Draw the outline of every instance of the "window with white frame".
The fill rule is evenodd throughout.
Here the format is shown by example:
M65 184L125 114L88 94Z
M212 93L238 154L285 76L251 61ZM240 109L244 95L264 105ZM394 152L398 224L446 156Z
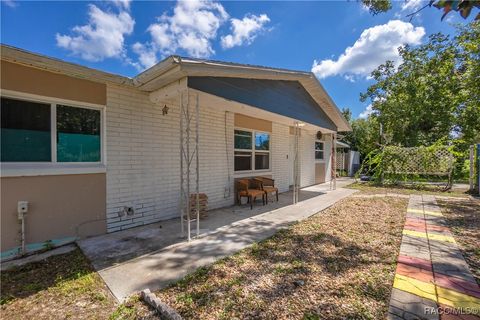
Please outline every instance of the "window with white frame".
M1 102L1 162L21 162L98 163L102 161L101 130L101 120L102 114L101 110L92 108L71 106L61 104L38 102L2 97Z
M234 133L234 171L243 171L266 170L270 169L270 134L265 132L253 131L242 129L236 129Z
M324 160L324 143L320 141L316 141L315 144L315 159L318 160Z

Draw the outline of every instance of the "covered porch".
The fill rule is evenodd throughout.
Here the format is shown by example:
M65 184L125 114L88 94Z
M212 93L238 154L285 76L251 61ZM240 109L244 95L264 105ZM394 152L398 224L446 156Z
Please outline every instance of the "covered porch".
M334 164L336 134L339 128L323 105L319 104L299 81L278 79L262 79L232 77L202 76L195 74L195 76L189 75L150 92L148 99L166 112L170 109L178 110L179 115L180 161L179 175L180 185L180 200L181 232L188 240L204 228L199 222L198 215L186 214L196 210L196 194L206 194L209 199L215 198L214 208L233 204L237 198L237 180L246 178L266 177L275 179L275 186L281 193L292 189L293 204L300 200L299 188L332 179L332 188L336 187L336 178ZM212 113L224 115L224 126L219 140L218 131L207 132L208 125L204 122L213 120ZM210 149L207 144L208 139L220 147L214 152L220 152L221 157L226 156L224 162L215 167L208 163ZM316 155L315 139L325 141L325 150L321 151L324 172L319 173ZM265 137L266 144L258 148L256 140L257 136ZM151 90L160 84L145 84L142 88ZM217 186L210 181L209 176L217 177ZM219 169L224 170L225 174L217 174ZM317 180L316 175L323 176L323 180ZM219 200L219 193L225 198ZM198 222L191 224L192 218ZM246 138L248 142L240 140Z
M266 206L256 205L251 211L249 205L235 206L208 211L208 216L200 221L200 236L191 242L187 242L179 234L180 224L179 218L82 240L78 242L79 246L105 281L116 297L121 300L134 292L148 287L153 290L162 287L201 266L210 263L223 256L229 255L255 242L266 238L293 222L302 220L324 209L354 192L354 190L342 188L353 182L351 179L344 178L337 180L337 190L332 190L329 182L304 188L299 191L299 202L294 205L292 191L281 193L278 202L269 202Z

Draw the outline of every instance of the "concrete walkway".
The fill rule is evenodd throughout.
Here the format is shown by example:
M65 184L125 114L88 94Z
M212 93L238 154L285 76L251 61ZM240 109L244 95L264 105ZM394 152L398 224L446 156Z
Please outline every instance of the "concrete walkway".
M112 245L120 242L109 240L109 236L115 239L119 237L123 231L95 238L88 239L79 243L80 247L89 258L116 298L121 302L130 295L144 289L157 290L176 280L181 278L198 268L212 263L221 258L232 254L254 243L270 236L294 222L303 220L352 194L357 190L345 189L340 187L351 183L351 180L340 180L337 184L337 190L329 190L329 184L318 185L302 189L303 194L311 195L295 205L286 205L279 207L273 207L273 203L268 205L273 209L262 213L237 220L230 224L221 226L211 231L207 234L190 242L182 241L168 244L159 250L109 266L101 256L109 255L114 256L117 248ZM110 247L111 252L102 249L102 243ZM290 192L283 196L291 196ZM126 231L132 233L135 229ZM226 209L219 209L220 213ZM178 235L178 228L174 233Z
M393 320L406 319L429 319L433 320L444 319L480 319L480 289L472 275L447 225L433 195L410 195L406 219L390 303L388 318ZM452 314L439 314L445 311ZM455 315L455 311L462 314Z

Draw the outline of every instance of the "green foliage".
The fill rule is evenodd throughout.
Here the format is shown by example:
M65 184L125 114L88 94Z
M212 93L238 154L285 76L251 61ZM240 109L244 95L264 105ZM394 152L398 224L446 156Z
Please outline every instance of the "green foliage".
M434 7L443 10L443 14L440 20L443 20L448 13L452 11L459 13L461 17L465 19L469 17L471 13L474 8L480 9L480 0L430 0L429 2L425 2L425 5L418 10L406 16L412 17L419 12L424 9L428 7ZM392 0L362 0L363 5L367 7L372 15L375 15L389 11L392 7ZM480 20L480 12L473 18L476 20ZM411 0L403 0L406 1L413 1Z
M345 137L344 136L343 140L350 145L352 150L359 151L362 158L363 158L372 151L379 148L379 130L380 128L379 123L376 117L369 117L365 119L353 119L347 115L351 114L350 110L347 108L342 111L342 112L347 120L348 120L352 128L351 132L344 133Z
M371 14L376 15L380 13L386 12L392 8L392 5L390 0L362 0L363 5L368 8Z
M52 240L48 240L43 243L43 248L46 250L50 250L54 248L54 245Z
M480 7L480 1L476 0L459 0L455 1L447 0L439 0L435 2L431 0L430 4L439 9L443 9L444 14L442 15L441 20L443 20L447 14L453 10L457 12L465 19L469 16L473 8L476 7L478 10ZM475 20L480 20L480 13L476 15Z
M425 177L443 177L444 180L449 180L453 169L453 147L445 145L445 140L443 139L430 146L424 146L412 148L407 148L396 146L385 146L384 148L375 150L368 154L362 165L358 173L364 173L370 175L376 183L396 184L400 182L419 182L423 181Z
M384 143L389 144L396 144L408 147L430 145L446 136L452 139L462 138L467 145L480 140L480 94L478 88L478 82L480 78L480 22L473 22L468 26L458 27L458 35L453 38L442 34L435 34L430 36L428 43L414 48L407 46L398 49L403 61L397 68L392 61L387 61L372 72L372 77L376 82L361 95L361 101L370 100L375 111L374 115L384 128Z

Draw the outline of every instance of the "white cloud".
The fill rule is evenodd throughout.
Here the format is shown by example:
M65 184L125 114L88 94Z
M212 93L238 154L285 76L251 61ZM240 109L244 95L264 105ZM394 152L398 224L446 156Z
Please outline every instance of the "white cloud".
M100 61L106 58L118 57L123 58L126 56L124 45L125 36L132 34L135 22L128 12L124 10L120 10L118 14L116 13L104 11L90 3L88 13L89 17L89 21L87 25L73 27L71 35L66 35L56 34L57 46L68 50L75 55L89 61ZM128 1L122 1L122 7L128 6Z
M221 43L223 48L231 48L235 46L240 46L244 44L248 44L252 43L258 34L260 32L264 30L264 25L270 21L269 17L265 14L259 15L246 15L242 20L235 18L230 19L231 25L231 29L232 33L225 36L221 38Z
M144 44L137 42L132 46L133 51L138 55L138 57L139 63L132 63L136 68L140 70L144 68L148 68L152 66L157 62L157 58L156 51L149 46L148 44Z
M368 77L372 71L387 60L392 60L398 65L401 59L398 52L398 47L406 44L415 45L420 43L425 33L424 27L415 27L410 23L397 20L391 20L386 24L375 26L364 30L358 39L351 47L347 47L337 60L328 59L320 61L315 60L312 67L312 71L320 78L324 78L336 75L352 75Z
M113 4L119 8L119 9L130 10L130 6L131 0L112 0Z
M364 119L368 118L369 116L375 112L375 110L373 110L373 108L372 104L369 104L364 111L363 111L359 114L359 118Z
M419 9L423 6L429 3L429 1L427 0L405 0L402 5L401 7L401 11L409 11L413 12Z
M172 15L164 14L158 18L158 22L150 25L148 31L151 37L151 41L145 44L135 44L134 51L139 55L140 63L145 67L150 67L156 59L157 53L163 56L174 53L178 50L183 50L189 55L195 57L208 57L214 54L211 42L216 38L218 29L227 20L229 16L221 4L217 2L202 0L197 0L193 1L179 1L177 2Z
M198 58L207 58L215 53L212 44L217 38L219 28L229 19L229 15L219 2L204 0L195 0L193 1L177 1L172 14L165 13L157 18L157 22L150 25L147 30L152 38L148 43L137 43L131 48L139 57L140 64L145 68L152 66L158 58L183 50L187 55ZM264 25L270 21L269 17L265 14L255 15L250 14L241 19L231 18L231 33L221 38L222 48L228 48L244 44L250 44L260 32L264 30Z

